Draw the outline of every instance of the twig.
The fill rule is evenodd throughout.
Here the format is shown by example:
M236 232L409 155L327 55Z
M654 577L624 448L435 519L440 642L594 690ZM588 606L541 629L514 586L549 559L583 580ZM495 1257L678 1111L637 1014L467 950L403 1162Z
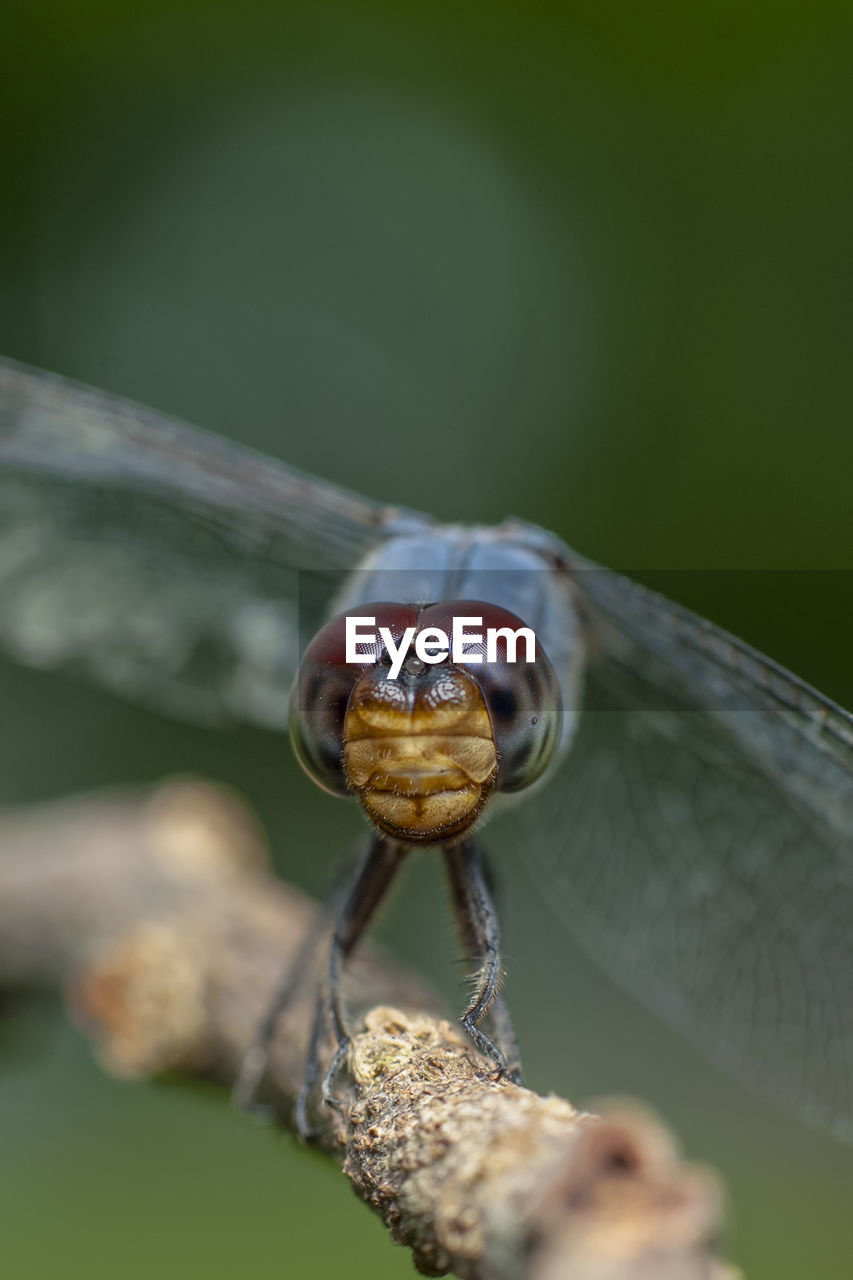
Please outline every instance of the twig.
M567 1102L496 1080L453 1025L438 1015L435 995L375 949L365 948L351 980L350 1008L367 1008L338 1088L345 1108L318 1114L319 1142L342 1166L358 1194L379 1213L394 1240L411 1246L417 1267L428 1276L450 1272L471 1280L721 1280L734 1274L715 1258L713 1243L721 1219L721 1195L712 1174L680 1162L666 1130L638 1110L598 1117L578 1112ZM0 818L0 986L66 983L74 1012L92 1032L101 1062L112 1072L135 1077L170 1070L204 1075L231 1086L272 992L317 915L314 903L271 877L260 837L235 797L203 783L169 783L151 794L94 795ZM307 989L287 1012L273 1048L268 1074L268 1101L286 1125L300 1081L313 994Z

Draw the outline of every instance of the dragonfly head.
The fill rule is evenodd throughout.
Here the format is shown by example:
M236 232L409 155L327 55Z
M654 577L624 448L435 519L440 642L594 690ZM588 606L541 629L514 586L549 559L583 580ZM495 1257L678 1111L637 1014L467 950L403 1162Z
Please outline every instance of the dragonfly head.
M474 823L492 789L497 773L497 754L489 716L478 684L463 668L442 663L440 667L429 667L416 657L409 657L397 679L391 680L383 666L373 667L357 681L349 701L344 726L344 768L350 787L356 792L370 820L383 831L401 839L430 842L460 834Z
M506 610L476 600L421 607L389 603L371 604L331 619L310 644L300 667L292 701L291 732L296 753L306 771L320 786L336 795L356 794L374 827L407 843L442 843L458 837L475 823L492 791L520 790L535 781L546 768L559 742L562 714L558 682L543 651L519 651L507 633L525 629L521 620ZM469 626L479 620L481 641L466 640L463 651L453 654L454 621L465 618ZM350 643L356 631L362 638L357 659ZM489 648L487 636L504 629Z

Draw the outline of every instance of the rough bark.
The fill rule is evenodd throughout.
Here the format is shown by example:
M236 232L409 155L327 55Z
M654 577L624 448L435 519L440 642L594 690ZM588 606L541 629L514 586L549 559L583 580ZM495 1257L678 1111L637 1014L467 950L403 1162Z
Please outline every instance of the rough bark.
M440 1016L436 997L389 958L368 945L354 964L348 995L357 1032L339 1086L343 1111L320 1108L318 1142L342 1167L358 1194L379 1213L394 1240L410 1246L420 1271L480 1280L718 1280L734 1275L713 1253L721 1217L721 1193L711 1173L681 1162L666 1129L638 1109L601 1117L580 1113L568 1102L496 1080L455 1026ZM91 1032L100 1061L113 1073L135 1076L171 1071L197 1073L231 1085L271 994L317 918L317 908L304 895L272 878L260 836L236 798L202 783L167 783L152 793L93 795L0 818L0 986L65 985L72 1010ZM270 1060L264 1095L280 1123L287 1126L302 1070L312 1006L311 983L283 1018Z

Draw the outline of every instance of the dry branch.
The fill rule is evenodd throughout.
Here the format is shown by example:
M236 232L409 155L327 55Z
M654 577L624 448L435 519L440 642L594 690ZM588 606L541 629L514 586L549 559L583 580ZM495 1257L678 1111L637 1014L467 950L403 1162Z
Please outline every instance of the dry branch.
M342 1114L326 1109L318 1118L321 1146L339 1161L358 1194L380 1214L395 1241L411 1246L419 1270L480 1280L720 1280L733 1274L714 1258L713 1244L721 1218L719 1186L707 1171L681 1163L664 1128L637 1110L599 1117L577 1112L569 1103L495 1080L454 1025L437 1015L437 1000L421 983L374 949L366 946L350 983L349 1004L365 1011L338 1091L346 1103ZM241 805L227 793L199 783L171 783L146 795L116 793L66 801L0 819L0 985L65 984L74 1010L93 1034L100 1059L114 1073L136 1076L168 1071L199 1073L230 1086L272 992L316 917L315 904L270 876L262 841ZM301 1075L311 1009L308 989L283 1018L268 1070L268 1100L286 1125Z

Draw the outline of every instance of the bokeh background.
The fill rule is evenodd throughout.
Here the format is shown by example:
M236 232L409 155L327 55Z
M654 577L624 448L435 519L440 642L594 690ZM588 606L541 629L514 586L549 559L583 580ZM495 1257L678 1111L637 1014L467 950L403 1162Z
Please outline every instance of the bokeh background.
M853 706L850 636L853 286L853 16L848 5L723 0L703 5L445 5L232 3L36 1L4 11L0 72L3 149L0 209L0 350L136 398L371 494L458 519L491 521L511 513L548 525L591 558L645 575L684 569L670 589ZM115 1083L98 1074L85 1045L47 1001L5 1008L0 1030L0 1225L5 1273L21 1280L312 1275L401 1278L412 1269L331 1166L232 1113L214 1090ZM734 1206L730 1250L754 1280L848 1276L853 1256L853 1154L744 1092L600 975L553 919L519 865L505 862L511 997L531 1083L578 1099L615 1091L645 1097L677 1128L689 1153L723 1170ZM251 800L267 827L281 873L319 893L358 816L311 789L275 735L194 731L53 676L0 667L0 802L27 802L83 788L192 772L231 782ZM458 1000L459 973L435 860L418 859L379 932Z

